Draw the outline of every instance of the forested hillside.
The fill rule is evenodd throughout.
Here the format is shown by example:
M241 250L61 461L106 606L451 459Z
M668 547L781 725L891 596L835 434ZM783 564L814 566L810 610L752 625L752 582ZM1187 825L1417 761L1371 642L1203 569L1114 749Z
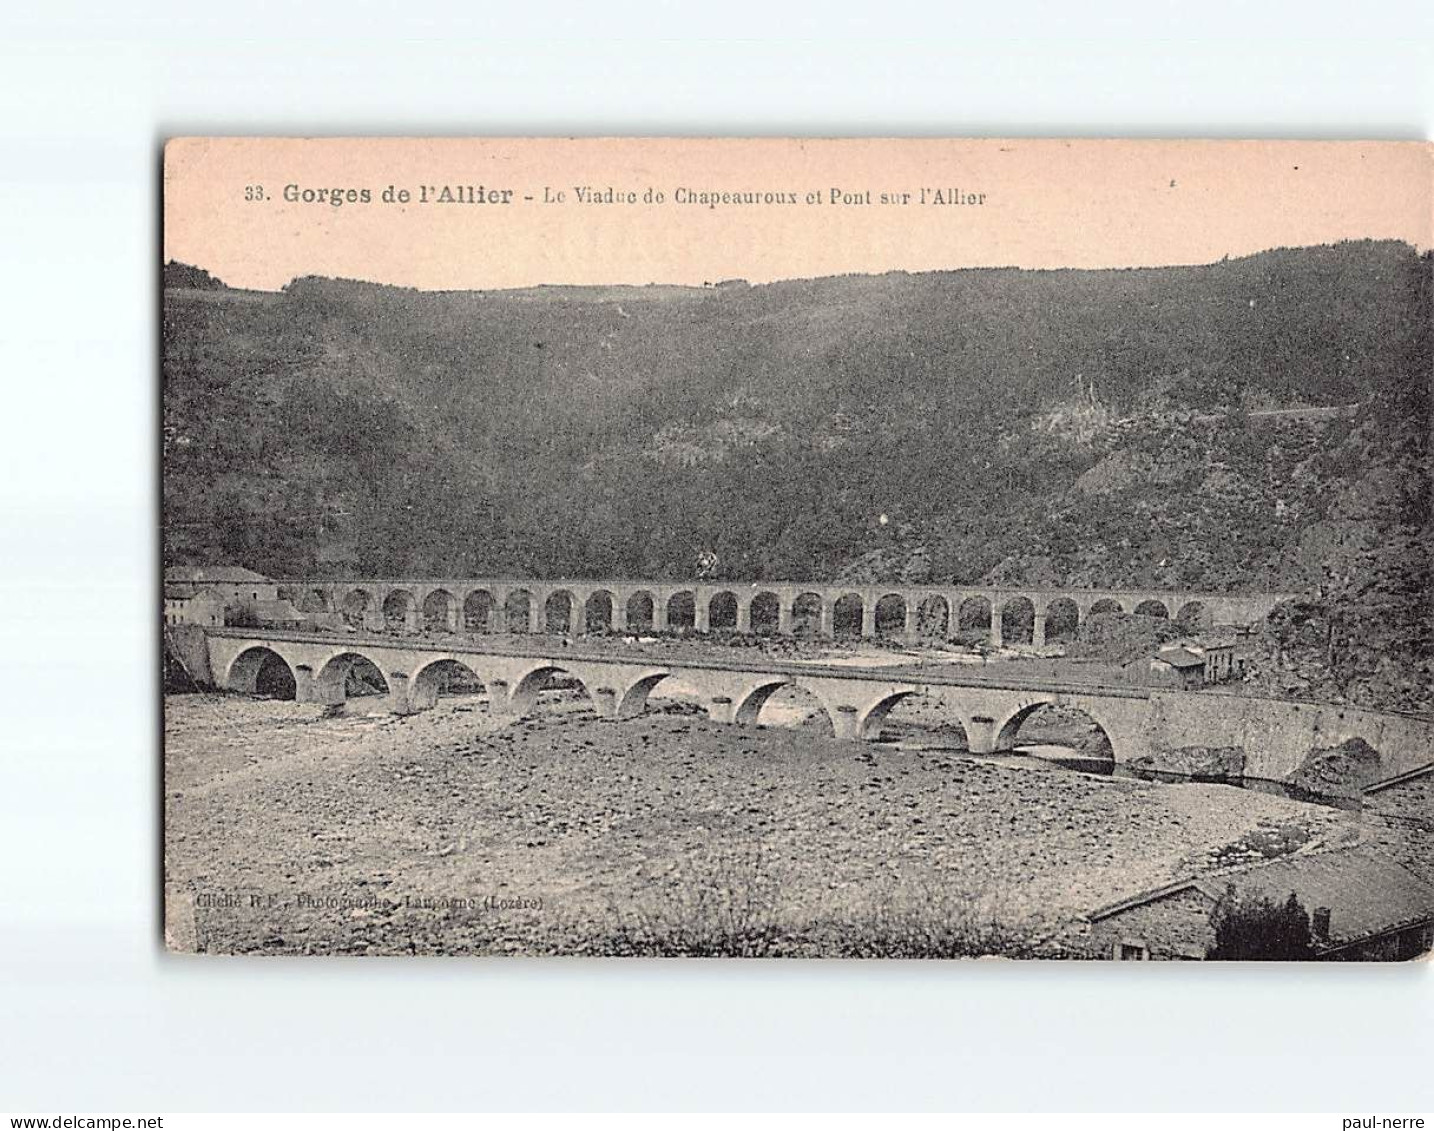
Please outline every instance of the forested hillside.
M280 577L314 573L689 577L703 552L717 555L716 575L743 578L847 577L1296 590L1408 626L1396 660L1412 671L1428 661L1430 259L1396 243L1352 243L1273 252L1207 266L1113 271L982 270L792 281L763 286L562 288L434 294L328 279L297 279L280 296L230 290L197 269L171 264L165 298L165 551L169 563L238 562ZM1340 628L1322 627L1325 661L1336 664ZM1271 414L1269 410L1339 406L1342 412Z

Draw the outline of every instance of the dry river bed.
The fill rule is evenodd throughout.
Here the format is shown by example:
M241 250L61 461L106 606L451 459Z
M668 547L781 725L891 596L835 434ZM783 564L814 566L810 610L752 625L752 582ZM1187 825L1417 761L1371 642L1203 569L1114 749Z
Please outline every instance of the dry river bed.
M226 953L613 953L613 935L674 917L718 921L738 934L766 933L760 953L848 953L830 939L880 908L901 907L932 918L962 913L1017 925L1039 954L1081 953L1081 912L1172 878L1253 830L1296 827L1313 841L1357 836L1356 819L1339 811L1226 786L1150 784L928 750L838 742L804 727L721 726L673 704L623 724L599 721L581 700L550 692L539 714L525 721L493 718L479 697L444 698L434 710L411 716L352 713L328 718L318 705L219 695L177 695L166 698L166 880L170 944L178 949ZM823 926L775 931L773 923Z

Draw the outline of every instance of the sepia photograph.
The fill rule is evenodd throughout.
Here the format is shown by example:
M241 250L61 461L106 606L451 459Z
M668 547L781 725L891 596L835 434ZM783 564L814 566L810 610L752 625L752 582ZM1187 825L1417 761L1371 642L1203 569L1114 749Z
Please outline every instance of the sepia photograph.
M1434 9L1403 0L1344 6L1058 4L484 3L66 4L0 14L6 141L0 586L9 692L0 776L0 1128L419 1128L581 1120L711 1124L707 1112L780 1113L793 1128L849 1113L958 1113L973 1130L1423 1131L1434 1107L1434 421Z
M1428 145L1387 142L178 139L165 147L162 286L163 853L166 946L200 954L1164 960L1405 961L1434 946L1434 623L1430 563L1430 377L1434 354Z

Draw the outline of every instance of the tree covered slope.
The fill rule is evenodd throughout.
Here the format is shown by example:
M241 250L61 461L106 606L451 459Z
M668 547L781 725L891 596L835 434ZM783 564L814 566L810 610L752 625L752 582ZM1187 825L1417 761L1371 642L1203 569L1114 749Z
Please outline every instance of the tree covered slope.
M168 562L236 561L278 576L320 573L688 577L701 553L716 553L718 576L762 579L813 577L1292 589L1322 600L1337 591L1393 614L1428 577L1431 260L1398 243L1350 243L1267 253L1206 266L1112 271L973 270L700 287L541 288L504 292L425 293L345 281L300 278L278 296L235 291L182 264L168 267L164 324L165 549Z

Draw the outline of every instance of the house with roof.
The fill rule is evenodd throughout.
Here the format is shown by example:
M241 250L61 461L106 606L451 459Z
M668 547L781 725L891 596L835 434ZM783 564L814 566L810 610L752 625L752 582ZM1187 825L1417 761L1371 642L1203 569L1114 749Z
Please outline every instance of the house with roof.
M1144 656L1125 664L1127 679L1147 685L1192 689L1228 680L1237 670L1234 645L1224 641L1187 640L1162 646L1154 655Z
M1116 960L1203 959L1215 940L1215 911L1232 894L1243 899L1263 896L1280 905L1293 893L1310 915L1314 955L1321 960L1394 961L1416 958L1434 948L1434 887L1371 845L1297 854L1258 864L1194 876L1140 892L1086 914L1099 955Z
M261 574L241 566L218 565L214 566L179 566L166 568L164 578L166 621L172 612L178 614L181 608L190 608L185 603L203 596L219 605L224 612L221 624L246 611L252 614L262 602L275 602L279 597L277 583Z
M164 601L164 620L167 625L198 625L206 627L222 627L225 622L225 607L223 601L208 591L177 593L172 593L167 586Z

